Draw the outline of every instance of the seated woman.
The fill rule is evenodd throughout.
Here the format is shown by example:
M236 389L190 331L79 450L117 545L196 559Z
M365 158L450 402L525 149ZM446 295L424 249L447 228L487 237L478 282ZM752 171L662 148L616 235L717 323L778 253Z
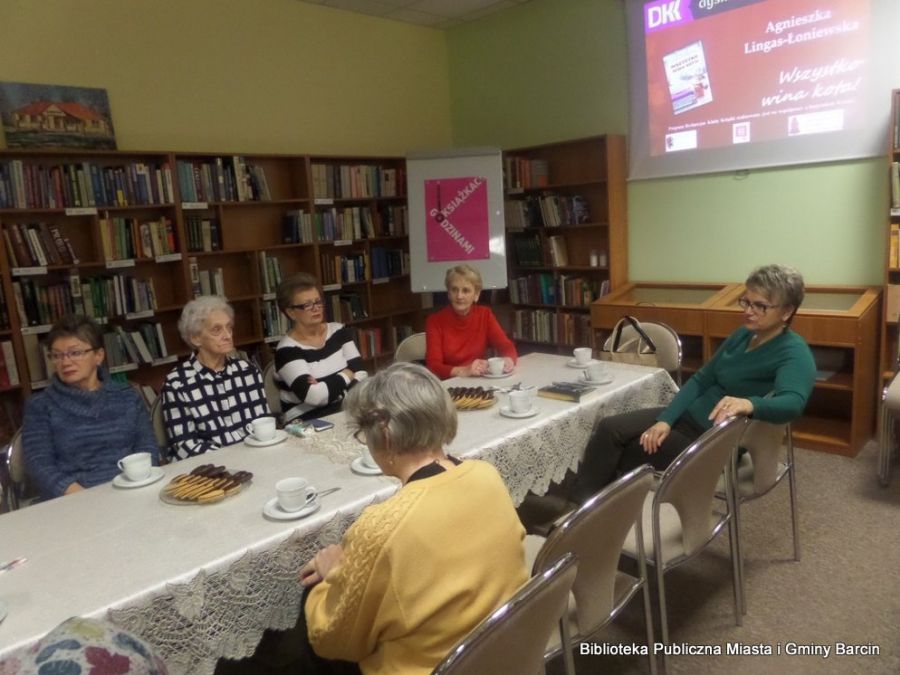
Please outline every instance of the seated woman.
M448 269L445 279L450 305L430 315L426 323L426 363L429 369L440 378L482 376L487 372L486 350L490 347L505 360L504 372L511 372L517 360L516 348L504 332L490 308L476 304L483 285L480 273L470 265L463 264Z
M322 292L317 279L309 274L301 273L281 283L277 296L278 307L292 322L292 328L277 345L275 356L276 381L280 389L282 406L286 422L296 418L307 419L337 412L348 389L358 381L366 377L362 359L348 329L338 322L326 322Z
M708 429L730 416L743 415L775 423L786 423L800 416L813 389L816 368L810 349L803 338L788 327L805 296L802 275L792 268L774 264L755 269L745 281L746 291L738 302L744 311L744 325L731 334L707 363L691 377L667 407L634 411L600 420L587 446L583 463L570 493L572 501L582 502L622 474L646 462L662 471L687 447Z
M149 451L156 465L158 448L146 406L139 393L126 383L111 381L101 366L105 358L101 329L93 320L84 316L68 315L57 321L48 334L49 358L55 369L48 388L27 400L22 433L23 454L29 474L35 481L43 500L69 494L112 480L119 473L118 460L132 453Z
M161 393L169 456L174 461L240 442L246 437L246 425L256 418L272 415L267 402L262 377L255 366L242 359L231 356L233 349L234 309L219 296L201 296L187 303L182 311L178 326L182 338L193 350L193 354L168 374Z
M457 426L456 410L437 379L419 364L397 362L359 385L348 395L344 408L384 474L398 478L404 486L385 502L368 507L347 531L340 545L325 547L301 571L301 583L311 589L305 599L305 618L309 641L319 657L354 662L366 673L429 673L454 644L527 581L523 545L524 533L504 482L492 465L475 459L462 462L446 455L442 448L455 437ZM304 672L321 672L323 663L318 668L300 669Z

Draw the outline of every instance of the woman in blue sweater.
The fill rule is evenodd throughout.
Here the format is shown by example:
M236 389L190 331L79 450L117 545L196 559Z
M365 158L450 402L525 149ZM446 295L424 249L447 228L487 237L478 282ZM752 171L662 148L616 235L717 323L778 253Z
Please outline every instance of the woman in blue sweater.
M36 483L44 500L68 494L109 481L118 474L117 460L134 452L149 452L157 464L157 446L147 409L138 393L130 385L111 381L101 367L105 357L100 329L94 321L85 317L70 315L58 320L48 335L49 357L55 368L50 387L27 401L22 434L23 452L29 474Z

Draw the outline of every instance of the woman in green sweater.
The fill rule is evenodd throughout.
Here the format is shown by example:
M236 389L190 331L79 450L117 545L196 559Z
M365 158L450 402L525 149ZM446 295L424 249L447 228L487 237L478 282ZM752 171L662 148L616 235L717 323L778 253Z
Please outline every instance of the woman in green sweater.
M585 451L584 460L570 494L574 502L583 502L621 474L647 462L662 471L687 447L708 429L730 416L743 415L774 423L785 423L801 416L813 387L816 369L810 349L802 337L790 329L790 322L804 299L804 283L801 275L794 269L778 265L769 265L755 269L745 282L746 290L738 302L743 309L744 325L731 334L707 363L692 376L667 407L634 411L602 419L595 429Z

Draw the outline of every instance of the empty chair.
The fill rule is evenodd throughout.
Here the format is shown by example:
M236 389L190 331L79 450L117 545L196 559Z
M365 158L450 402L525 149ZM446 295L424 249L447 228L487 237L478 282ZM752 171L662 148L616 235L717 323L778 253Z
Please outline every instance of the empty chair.
M656 347L656 353L659 366L672 374L677 384L681 387L682 381L682 344L677 332L665 323L648 321L640 321L640 325L647 335L653 342ZM634 340L639 339L639 335L631 325L625 325L621 334L620 347ZM604 343L604 350L612 349L612 335Z
M741 625L744 604L740 562L740 543L735 526L732 472L727 472L727 498L723 503L715 499L717 481L729 462L733 462L739 440L747 424L745 417L732 417L706 432L680 454L664 472L655 491L647 495L644 505L642 533L635 527L629 533L624 546L625 553L635 558L639 556L638 533L642 534L647 562L655 566L659 605L662 643L669 643L665 596L664 573L693 558L727 528L730 541L736 625ZM724 511L714 511L714 504L724 505Z
M395 362L424 361L426 354L426 334L423 332L413 334L402 340L395 351L394 358Z
M890 481L893 457L895 450L893 432L898 413L900 413L900 369L895 368L896 373L888 385L883 389L882 400L879 413L880 421L879 446L879 480L883 486L887 486Z
M643 589L644 612L651 673L656 673L656 658L653 653L653 624L642 536L636 538L639 576L635 577L618 570L618 563L625 539L632 527L641 532L641 516L645 499L655 481L652 466L645 465L630 472L605 488L559 522L546 538L530 535L526 539L526 563L533 560L533 573L538 574L565 553L574 553L579 560L578 573L573 588L574 599L566 618L569 640L565 640L562 629L552 634L544 658L552 658L562 650L568 674L573 672L571 646L592 637L613 620L639 590Z
M281 407L280 391L275 380L275 372L274 361L271 361L263 370L263 379L266 398L270 410L276 417L280 417L282 412Z
M736 473L734 477L735 495L737 506L735 513L740 534L741 504L764 496L776 486L786 475L788 478L790 507L791 511L794 559L800 561L800 551L794 452L790 424L775 424L757 420L750 420L739 443L747 452L735 465ZM717 490L719 498L725 498L725 475L720 478Z
M567 554L530 580L506 603L495 611L464 637L434 669L433 675L495 675L499 673L533 674L543 672L544 648L554 627L565 613L569 594L576 577L577 565L574 554Z

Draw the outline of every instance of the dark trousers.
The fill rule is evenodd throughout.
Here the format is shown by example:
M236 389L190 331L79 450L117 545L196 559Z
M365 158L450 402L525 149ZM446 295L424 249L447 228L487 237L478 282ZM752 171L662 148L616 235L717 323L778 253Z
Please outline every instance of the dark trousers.
M661 407L634 411L601 419L596 426L586 447L585 454L576 479L570 491L570 500L580 504L584 502L618 477L644 464L651 464L656 470L663 470L686 448L706 431L684 415L675 424L657 452L652 454L645 452L640 442L640 435L656 422L658 416L665 409Z

